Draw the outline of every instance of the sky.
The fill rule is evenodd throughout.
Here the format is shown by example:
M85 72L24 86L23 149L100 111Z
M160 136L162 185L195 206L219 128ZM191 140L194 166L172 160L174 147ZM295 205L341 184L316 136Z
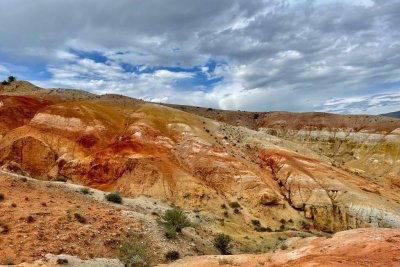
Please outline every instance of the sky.
M0 80L12 74L21 80L28 80L42 87L71 88L83 89L97 94L116 93L151 101L236 110L259 111L319 111L339 113L378 114L400 110L400 0L191 0L56 0L0 0Z

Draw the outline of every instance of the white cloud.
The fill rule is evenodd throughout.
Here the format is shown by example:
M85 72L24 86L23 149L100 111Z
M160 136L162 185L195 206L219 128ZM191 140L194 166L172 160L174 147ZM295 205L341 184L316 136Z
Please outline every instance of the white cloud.
M2 65L0 65L0 75L8 74L9 72L8 68Z
M379 101L373 96L370 101L359 100L360 96L372 96L380 94L390 94L393 89L387 85L400 83L400 51L398 26L400 22L400 2L361 0L356 1L334 0L315 1L247 0L216 0L193 1L180 0L160 1L119 0L114 3L104 0L39 0L35 1L11 0L1 0L0 9L9 11L0 16L0 31L0 64L5 65L20 78L33 76L44 69L52 75L50 79L40 81L44 85L80 88L96 92L111 92L149 99L233 109L306 111L315 109L342 112L359 112L362 103L369 105L364 112L379 112L370 105L378 105L391 110L396 107L389 101ZM223 76L223 80L211 86L195 84L187 88L176 88L178 82L195 77L190 71L172 71L164 66L190 68L196 67L209 79ZM83 59L70 50L102 53L107 59L106 63L87 58ZM211 60L222 63L214 71L206 64ZM138 67L138 71L126 71L122 64ZM23 69L14 66L26 65ZM39 72L37 65L43 66Z

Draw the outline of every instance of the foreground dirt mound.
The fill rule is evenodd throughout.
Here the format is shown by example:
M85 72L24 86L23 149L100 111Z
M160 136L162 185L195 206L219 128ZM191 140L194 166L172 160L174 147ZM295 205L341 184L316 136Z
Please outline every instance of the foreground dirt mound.
M181 260L169 265L160 265L158 266L192 267L209 266L209 267L222 265L231 266L298 266L302 267L317 266L325 266L329 267L342 266L356 267L361 266L400 266L400 230L396 229L384 229L371 228L367 229L359 229L341 232L334 235L330 239L320 238L312 238L306 241L309 243L296 248L290 248L278 252L259 255L210 256L196 257Z
M0 175L0 192L4 195L4 199L0 201L0 264L9 261L14 263L29 262L42 258L48 253L59 254L63 253L76 255L84 259L96 257L116 257L116 245L119 239L130 231L138 231L140 225L137 221L121 216L119 212L113 208L95 201L79 193L71 192L58 188L56 184L46 187L41 186L31 181L24 181Z

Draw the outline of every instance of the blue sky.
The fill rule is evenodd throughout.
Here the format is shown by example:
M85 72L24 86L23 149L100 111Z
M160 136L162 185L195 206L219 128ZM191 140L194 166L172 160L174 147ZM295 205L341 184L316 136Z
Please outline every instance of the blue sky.
M247 1L223 0L216 1L154 0L143 1L129 0L110 1L106 0L61 0L57 1L47 0L28 1L18 0L1 0L0 10L7 10L0 18L0 37L0 78L11 74L44 87L78 88L101 94L116 93L152 101L184 104L226 109L257 111L283 110L292 111L323 111L341 113L363 113L376 114L395 111L400 109L400 16L400 0L361 0L355 1L333 0L306 1L282 0L251 0Z

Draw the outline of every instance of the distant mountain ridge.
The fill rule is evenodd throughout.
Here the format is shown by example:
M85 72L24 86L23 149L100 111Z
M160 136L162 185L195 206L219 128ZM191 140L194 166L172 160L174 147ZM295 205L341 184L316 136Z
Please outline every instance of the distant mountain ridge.
M400 118L400 111L395 111L397 112L394 112L382 114L380 115L387 116L396 118Z

